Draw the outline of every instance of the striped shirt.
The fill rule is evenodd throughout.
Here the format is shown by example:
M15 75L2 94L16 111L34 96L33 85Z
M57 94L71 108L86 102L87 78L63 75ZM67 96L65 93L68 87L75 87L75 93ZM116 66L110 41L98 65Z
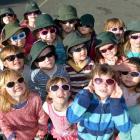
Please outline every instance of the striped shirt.
M91 93L87 90L84 89L79 92L75 98L74 101L70 107L68 107L67 111L67 115L66 115L69 122L73 124L74 123L78 123L78 136L79 140L109 140L113 134L114 130L117 129L118 131L127 132L131 129L132 125L130 120L126 112L125 107L126 106L123 98L119 99L120 98L110 98L108 97L104 103L100 101L96 95Z

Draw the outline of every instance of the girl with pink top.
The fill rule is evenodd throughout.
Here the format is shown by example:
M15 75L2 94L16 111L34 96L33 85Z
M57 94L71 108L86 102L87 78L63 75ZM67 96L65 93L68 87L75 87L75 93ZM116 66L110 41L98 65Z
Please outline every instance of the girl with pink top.
M45 138L44 137L47 132L47 124L48 116L44 113L42 109L42 105L40 97L35 94L36 93L31 93L26 86L24 79L17 71L11 70L4 70L0 75L0 80L1 78L0 85L0 127L3 133L6 137L9 140L32 140L37 136L41 138Z
M45 103L44 101L43 107L44 111L48 114L52 122L51 133L52 137L58 140L78 140L77 135L77 130L76 125L70 125L66 118L66 111L71 102L69 96L70 98L70 86L68 82L69 81L62 77L55 77L51 79L50 79L47 84L47 89L48 95L46 101Z

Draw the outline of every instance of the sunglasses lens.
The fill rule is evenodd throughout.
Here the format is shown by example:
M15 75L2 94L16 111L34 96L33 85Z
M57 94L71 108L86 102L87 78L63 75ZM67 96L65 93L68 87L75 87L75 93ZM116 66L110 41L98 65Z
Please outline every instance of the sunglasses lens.
M100 78L95 78L94 80L96 84L100 84L104 81Z
M54 54L53 52L50 52L44 56L42 56L38 58L34 61L39 62L40 62L44 61L46 57L49 58L55 55Z
M20 53L15 56L19 59L23 59L24 57L24 53Z
M26 36L25 32L22 32L18 34L19 39L22 39L26 37Z
M68 85L62 85L63 90L70 90L70 86Z
M122 75L126 75L130 72L124 71L122 71L121 73Z
M50 31L50 33L55 33L56 32L55 28L51 28Z
M139 75L139 73L137 72L131 72L131 76L134 77L138 77Z
M59 87L58 85L55 85L51 86L50 90L51 88L51 91L56 91L60 88Z
M8 88L12 88L15 84L15 82L8 82L7 85Z
M18 82L19 83L23 83L24 82L24 78L22 77L17 80Z
M134 36L135 35L131 36L132 37L130 38L135 40L139 38L140 37L136 35Z
M40 33L43 35L47 35L48 34L48 30L45 30Z
M100 50L101 53L106 53L107 50L105 48L104 50Z
M18 40L18 36L17 35L13 35L11 38L12 41L17 41Z
M107 79L106 82L109 86L110 85L114 84L114 80L112 79Z
M14 61L15 59L15 55L10 55L12 56L8 56L8 57L4 59L10 61Z

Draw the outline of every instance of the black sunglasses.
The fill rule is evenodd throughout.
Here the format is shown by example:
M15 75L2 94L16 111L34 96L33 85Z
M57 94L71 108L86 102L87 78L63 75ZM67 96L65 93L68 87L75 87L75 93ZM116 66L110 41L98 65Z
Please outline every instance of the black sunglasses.
M3 13L2 18L7 16L11 17L15 15L14 14L8 13L5 14L4 15Z
M56 91L60 88L61 88L66 91L69 91L70 89L70 85L66 84L62 84L64 85L59 86L61 85L53 85L50 87L50 91Z
M12 82L9 82L5 85L9 88L15 87L14 86L16 82L10 81ZM17 81L17 83L23 83L24 82L24 78L22 77L20 77Z
M82 49L85 49L83 50L87 49L86 45L83 46L78 48L73 47L75 48L71 48L73 49L70 51L75 52L81 52Z
M15 55L6 56L8 57L4 58L4 61L7 60L10 62L15 60L15 58L22 59L24 59L24 53L19 53Z
M139 77L140 76L140 72L131 72L125 71L121 71L122 76L123 75L128 75L129 73L131 77Z
M35 62L40 62L44 61L46 57L49 58L53 56L54 56L54 52L49 52L49 53L36 59Z

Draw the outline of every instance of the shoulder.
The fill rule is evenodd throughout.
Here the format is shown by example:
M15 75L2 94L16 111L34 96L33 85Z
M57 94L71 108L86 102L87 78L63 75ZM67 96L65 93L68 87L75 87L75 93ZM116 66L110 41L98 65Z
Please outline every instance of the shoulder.
M39 73L40 69L36 69L32 71L31 72L31 80L34 81L35 76Z

